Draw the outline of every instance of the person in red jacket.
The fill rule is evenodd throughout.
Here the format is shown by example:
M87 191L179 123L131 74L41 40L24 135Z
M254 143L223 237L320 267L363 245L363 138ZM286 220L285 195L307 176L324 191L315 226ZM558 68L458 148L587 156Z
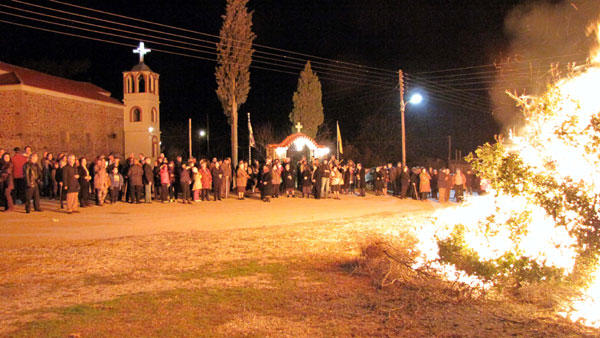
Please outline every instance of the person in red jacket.
M205 161L201 161L201 166L199 172L201 176L202 188L201 194L201 198L204 202L204 200L208 201L209 199L209 191L211 190L212 184L212 178L210 170L207 167L207 165Z
M31 147L27 146L26 145L24 154L22 153L19 147L14 148L15 154L12 159L13 167L13 172L12 174L14 182L15 192L16 197L21 203L25 203L25 197L26 185L23 168L27 161L31 152Z

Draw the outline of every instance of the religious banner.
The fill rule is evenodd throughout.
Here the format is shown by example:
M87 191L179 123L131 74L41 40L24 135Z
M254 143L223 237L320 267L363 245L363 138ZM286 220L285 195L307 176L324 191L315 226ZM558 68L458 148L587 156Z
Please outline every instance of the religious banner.
M248 121L249 139L249 143L250 147L252 147L256 148L256 145L253 133L253 131L250 118L250 113L248 113Z
M339 126L339 122L337 121L336 120L337 134L337 142L338 150L339 154L343 154L343 152L342 141L341 134Z

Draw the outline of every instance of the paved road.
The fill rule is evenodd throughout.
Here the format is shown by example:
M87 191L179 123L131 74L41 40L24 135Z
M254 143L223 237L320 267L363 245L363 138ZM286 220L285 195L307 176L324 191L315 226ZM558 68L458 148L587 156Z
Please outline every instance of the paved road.
M218 202L203 202L187 205L179 203L165 204L159 203L132 205L126 203L81 209L81 213L69 215L61 211L56 201L43 200L42 205L43 212L26 214L20 205L15 213L0 213L0 247L19 247L34 243L102 239L130 236L148 235L165 232L208 231L264 227L330 220L384 213L403 213L423 211L430 211L438 206L438 202L403 200L388 196L359 198L354 196L343 196L341 200L322 200L291 198L279 198L270 203L265 203L255 199L248 199L241 201L234 199Z

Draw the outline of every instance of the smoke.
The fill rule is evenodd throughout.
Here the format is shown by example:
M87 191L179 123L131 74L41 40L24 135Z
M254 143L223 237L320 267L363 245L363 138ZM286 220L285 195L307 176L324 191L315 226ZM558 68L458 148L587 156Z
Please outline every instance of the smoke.
M522 124L522 116L513 99L506 94L507 90L518 94L537 95L544 93L553 76L563 74L573 64L582 64L586 62L591 49L598 45L594 29L600 17L600 0L572 0L570 1L539 1L518 6L510 12L505 21L505 32L509 39L509 44L503 53L495 58L496 72L490 91L490 95L496 120L506 129L518 129Z

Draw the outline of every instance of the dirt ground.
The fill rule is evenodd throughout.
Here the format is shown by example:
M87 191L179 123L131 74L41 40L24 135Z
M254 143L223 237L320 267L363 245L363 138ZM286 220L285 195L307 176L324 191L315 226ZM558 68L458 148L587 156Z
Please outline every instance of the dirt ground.
M459 336L597 336L600 332L571 323L531 304L509 304L495 300L476 300L460 298L451 289L433 288L426 284L400 283L382 289L376 287L370 277L356 272L356 263L364 246L370 239L426 220L439 205L435 202L403 201L390 197L370 196L364 199L349 196L341 200L314 200L280 199L268 204L255 200L198 203L191 206L182 204L120 205L86 208L80 214L67 215L57 211L54 202L44 202L45 212L27 215L20 212L0 215L0 336L66 336L74 333L81 336Z
M283 198L275 199L270 203L265 203L255 198L239 201L233 198L219 202L200 202L189 206L179 203L165 204L159 203L132 205L125 203L80 209L81 213L68 215L60 210L57 202L44 200L42 207L45 212L25 214L23 207L18 208L18 212L10 213L0 213L0 247L16 247L31 243L58 243L56 241L105 239L128 236L142 236L168 232L215 231L262 227L280 226L310 222L319 222L377 214L388 212L401 213L420 211L432 211L438 204L434 202L402 201L396 198L377 197L370 195L364 198L343 196L343 200L323 200L292 198Z

